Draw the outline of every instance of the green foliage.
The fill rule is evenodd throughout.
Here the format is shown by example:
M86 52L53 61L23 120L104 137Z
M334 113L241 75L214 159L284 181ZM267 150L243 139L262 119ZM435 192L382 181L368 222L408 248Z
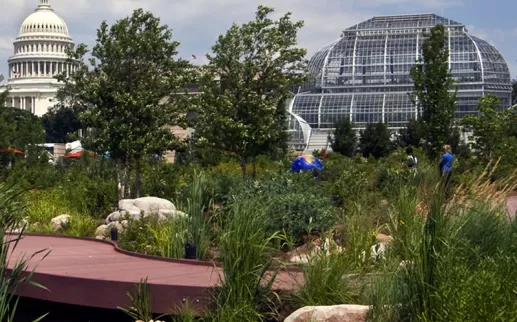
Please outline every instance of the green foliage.
M46 233L57 233L52 230L51 223L51 219L60 215L67 214L71 216L70 222L68 226L58 233L74 236L92 237L95 231L96 225L96 220L83 209L77 209L77 205L73 204L73 199L68 199L65 191L58 188L39 191L34 190L27 193L25 201L28 204L25 215L30 224L28 228L31 232Z
M197 258L203 260L208 258L208 250L211 245L210 219L205 216L205 211L210 208L211 204L207 181L205 174L195 172L190 178L191 182L188 193L185 200L179 200L177 204L179 209L186 211L187 217L179 217L163 222L158 221L154 216L147 216L138 220L128 219L128 225L121 237L119 243L122 248L131 251L171 258L185 258L185 247L186 243L192 243L196 246Z
M361 131L360 136L359 145L363 156L367 158L371 156L377 159L387 156L393 149L394 146L391 140L391 134L388 128L386 123L381 122L377 123L371 123L366 126L366 129Z
M422 59L415 64L410 73L414 81L414 87L413 97L414 103L419 107L419 122L422 129L423 146L426 153L429 157L433 158L437 157L440 153L444 144L448 143L453 121L454 113L456 110L456 93L448 92L452 89L453 83L448 63L449 55L447 44L447 35L443 25L438 25L430 29L430 33L426 34L422 49Z
M517 105L517 79L513 79L515 80L512 80L512 94L511 99L512 105Z
M474 147L480 157L484 158L487 162L502 156L510 162L515 159L514 154L503 154L511 150L516 150L515 137L510 135L512 128L517 121L516 109L506 109L498 111L500 100L498 97L488 94L480 99L478 106L479 115L466 115L460 122L461 125L465 126L466 130L472 131L473 137L475 143Z
M367 165L358 164L354 159L347 158L336 153L332 153L328 155L325 165L325 170L322 174L323 185L327 195L333 199L335 205L340 206L345 206L354 202L365 196L365 194L368 190L369 186L369 179Z
M59 143L65 143L71 141L78 131L83 128L83 124L79 119L79 115L84 109L80 106L67 107L62 105L56 105L45 114L42 116L42 120L46 135L46 142Z
M144 279L141 279L140 283L137 286L135 291L131 291L127 293L127 295L132 303L132 306L128 308L118 308L121 310L135 321L153 321L151 293L148 289L148 285L147 278Z
M274 175L268 180L260 181L256 182L243 193L248 198L252 198L261 203L265 213L265 221L264 225L269 233L272 234L277 231L283 231L289 236L293 237L298 243L302 238L310 222L315 229L324 231L330 228L336 221L336 215L330 198L326 196L321 186L317 184L311 173L293 173L285 172L278 175Z
M202 71L200 82L201 94L198 101L198 115L195 127L198 138L208 146L233 153L241 160L243 180L247 182L246 164L249 157L278 148L286 140L285 127L285 109L282 102L290 95L290 88L304 80L305 74L299 72L305 70L304 58L306 51L296 47L298 30L303 26L303 22L292 22L290 12L274 22L269 16L274 12L271 8L259 6L254 20L239 26L235 23L225 34L220 36L212 49L215 54L207 56L209 63Z
M348 157L353 157L355 154L357 146L357 134L354 128L354 124L347 118L343 118L343 119L337 122L335 126L334 134L331 140L332 151L336 152Z
M137 8L131 16L118 21L110 27L107 23L103 22L97 32L97 41L91 53L88 66L84 58L87 53L86 46L82 44L68 54L80 65L68 80L61 74L60 79L66 83L61 93L73 93L76 105L84 105L88 108L81 115L81 119L87 127L94 128L84 142L84 147L101 154L109 150L112 158L128 163L130 159L135 159L135 195L140 196L140 160L147 154L160 153L175 146L176 140L169 127L182 124L181 115L185 112L187 96L178 94L184 93L186 84L191 80L193 75L189 70L190 65L187 61L173 58L177 53L178 42L171 41L172 31L149 12Z
M221 279L221 286L215 295L216 310L213 314L215 321L239 322L244 321L266 321L270 316L271 311L269 295L276 276L276 272L267 272L271 267L273 250L271 246L278 237L277 233L270 234L265 226L266 214L264 204L248 199L242 199L233 201L228 219L219 240L224 278Z
M0 103L0 149L15 148L24 151L30 144L44 143L44 130L42 124L41 119L28 111L16 108L8 107L3 107Z
M398 133L397 140L397 144L401 147L409 147L407 146L416 147L420 147L422 139L422 130L420 126L420 122L412 118L407 124L406 128L401 129Z
M345 276L347 270L349 265L349 261L343 253L339 253L336 249L327 249L323 247L322 251L310 258L308 263L302 266L302 270L304 278L303 281L295 295L295 300L299 307L312 306L349 304L353 303L353 301L349 287L349 282Z

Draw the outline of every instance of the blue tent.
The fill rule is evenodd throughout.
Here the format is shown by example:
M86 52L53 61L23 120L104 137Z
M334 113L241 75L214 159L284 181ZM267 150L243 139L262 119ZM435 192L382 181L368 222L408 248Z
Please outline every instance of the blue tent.
M308 155L304 156L301 156L295 159L292 163L291 167L291 171L299 173L299 172L303 171L318 170L323 169L323 166L320 160L312 156Z

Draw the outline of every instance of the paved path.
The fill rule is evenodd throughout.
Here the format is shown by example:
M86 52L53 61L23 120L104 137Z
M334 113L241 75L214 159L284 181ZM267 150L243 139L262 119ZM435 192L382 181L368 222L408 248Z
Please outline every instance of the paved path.
M169 312L186 301L193 303L200 309L206 307L210 293L219 281L223 269L195 261L191 262L183 260L162 260L132 256L119 252L113 244L92 239L81 239L56 236L26 235L19 243L11 258L11 265L25 254L30 255L42 249L51 250L50 254L41 261L43 254L38 255L30 261L30 269L37 267L33 280L46 286L50 291L41 290L33 286L24 287L19 290L20 295L38 299L70 304L113 309L130 304L126 294L130 290L143 278L148 277L149 288L152 294L153 310L159 313ZM295 286L294 276L299 279L299 274L283 272L279 276L274 286L275 290L292 290Z

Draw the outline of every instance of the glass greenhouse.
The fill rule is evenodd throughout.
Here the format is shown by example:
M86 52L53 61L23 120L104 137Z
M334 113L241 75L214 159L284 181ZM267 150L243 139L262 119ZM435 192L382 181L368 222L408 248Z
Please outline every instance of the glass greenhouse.
M417 116L417 112L409 94L413 89L413 82L410 75L410 69L421 56L421 48L423 41L423 33L438 24L444 25L448 34L449 66L458 89L456 118L460 118L468 114L476 113L479 98L488 92L501 98L501 109L509 107L511 96L511 79L508 67L504 59L497 49L485 41L469 34L465 25L433 14L383 16L375 17L344 30L340 38L317 52L310 61L309 68L311 77L307 83L297 89L297 95L289 102L291 144L298 149L312 150L326 148L327 138L336 121L348 117L359 128L364 128L367 123L383 121L392 129L403 128L409 120Z

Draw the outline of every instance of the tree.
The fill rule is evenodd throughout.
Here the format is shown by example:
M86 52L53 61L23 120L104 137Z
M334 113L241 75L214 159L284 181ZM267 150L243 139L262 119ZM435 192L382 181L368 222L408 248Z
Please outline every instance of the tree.
M130 166L133 159L135 164L135 196L139 198L141 185L140 170L140 162L144 155L162 153L169 149L173 149L177 141L169 127L176 125L183 125L183 116L187 107L187 95L183 95L187 84L192 81L191 66L187 61L175 58L179 43L171 40L173 32L165 25L160 25L160 20L149 13L137 8L131 16L118 21L110 27L107 23L103 22L97 32L97 40L87 64L85 60L87 48L83 43L69 53L70 59L78 64L77 70L67 79L62 74L58 77L66 83L60 94L71 99L71 103L87 107L79 118L91 130L85 141L85 147L98 153L110 152L111 157L115 159L124 171L119 177L119 198L125 197L129 186Z
M27 111L7 106L7 101L9 93L9 89L6 89L4 92L0 93L0 150L4 150L8 148L14 148L22 150L26 149L28 145L35 144L43 142L43 134L44 132L40 118ZM0 83L4 79L3 75L0 75Z
M512 99L511 105L517 105L517 79L513 79L515 80L512 80L512 92L511 101Z
M419 110L419 121L422 127L423 149L430 158L436 158L440 153L444 144L448 143L453 122L454 114L456 110L456 92L450 92L453 85L453 80L450 73L448 63L449 53L447 47L447 36L443 25L437 25L431 29L423 43L422 50L422 59L414 65L410 73L414 81L414 85L413 100Z
M354 157L357 146L357 134L354 128L354 124L347 118L343 118L335 124L334 137L330 138L332 150L345 156L350 157Z
M416 147L420 147L422 138L422 134L421 125L419 121L413 119L408 122L407 126L399 131L397 138L397 145L404 148L409 146Z
M474 146L478 154L483 157L488 161L503 155L502 151L507 150L506 146L511 142L507 140L511 137L512 128L517 121L516 108L508 109L497 111L500 103L500 99L494 95L488 94L480 99L478 106L479 115L467 115L460 120L460 124L464 126L466 130L472 132L472 137L475 143Z
M306 64L303 58L306 54L306 50L298 48L296 39L298 30L303 26L303 21L292 22L290 12L274 22L268 16L274 12L272 8L259 6L254 20L242 25L234 24L225 34L220 36L212 48L213 54L207 56L209 63L204 69L200 82L201 94L198 101L199 114L196 124L196 135L213 148L230 152L239 158L243 176L243 181L247 183L246 166L248 158L253 158L260 152L269 151L286 139L285 130L285 112L281 103L290 95L290 89L293 85L302 83L306 76Z
M83 125L79 118L79 114L84 110L81 106L77 106L67 107L63 105L56 105L45 114L42 117L43 125L45 129L46 137L46 142L61 143L65 143L72 140L71 133L72 135L82 129Z
M371 155L376 159L387 156L393 149L393 144L391 140L391 134L386 124L382 122L376 123L371 123L366 126L366 129L361 131L360 136L360 141L359 145L363 156L367 158Z

